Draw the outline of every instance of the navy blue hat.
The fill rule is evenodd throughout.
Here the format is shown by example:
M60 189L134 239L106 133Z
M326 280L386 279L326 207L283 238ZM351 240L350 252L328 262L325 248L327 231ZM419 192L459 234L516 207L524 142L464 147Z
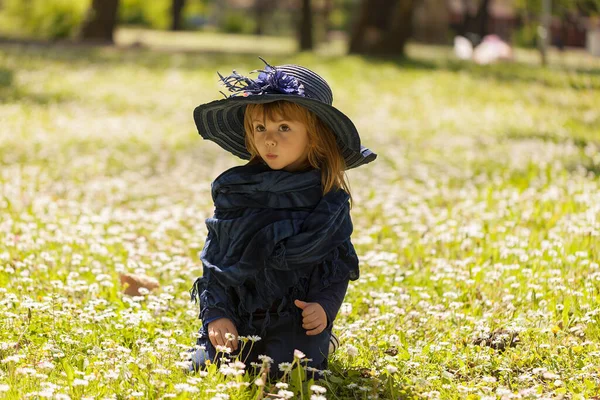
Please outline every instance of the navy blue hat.
M271 66L261 58L265 65L265 69L251 72L260 72L256 81L240 75L235 72L227 77L219 76L222 82L232 94L228 96L223 93L226 98L200 105L194 109L194 120L201 136L216 143L226 150L243 159L250 159L251 155L245 147L244 113L247 104L259 104L285 100L301 105L316 114L333 132L346 164L346 170L374 161L377 156L374 152L361 145L359 134L352 121L344 114L333 106L333 95L331 89L325 80L311 70L298 65Z

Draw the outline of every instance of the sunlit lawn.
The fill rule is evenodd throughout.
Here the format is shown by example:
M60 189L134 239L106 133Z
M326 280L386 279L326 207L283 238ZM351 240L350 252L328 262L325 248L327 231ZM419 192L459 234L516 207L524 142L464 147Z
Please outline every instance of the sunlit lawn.
M206 233L204 219L211 215L210 183L223 169L243 163L198 136L191 116L194 106L220 97L216 71L246 73L261 66L258 54L273 64L300 63L317 71L333 86L334 104L354 120L366 145L380 154L377 162L349 172L355 203L352 213L355 228L353 239L361 261L361 278L352 284L334 327L342 346L331 358L329 371L315 377L329 399L415 398L488 399L594 398L600 391L600 61L579 53L554 54L549 69L537 68L534 52L518 52L525 62L478 68L453 60L447 48L410 45L411 60L382 61L342 56L339 43L317 54L293 54L293 42L272 50L282 39L266 38L260 47L247 38L175 36L176 42L199 40L179 47L187 52L165 51L171 36L121 31L121 46L140 40L160 47L159 52L141 48L100 48L3 45L0 49L0 398L97 398L102 399L159 398L255 399L270 393L310 398L312 382L286 377L287 384L256 386L255 376L235 374L234 368L193 375L183 374L185 352L193 343L200 322L188 292L201 267L198 258ZM117 275L123 271L145 273L159 279L162 288L144 297L123 296Z

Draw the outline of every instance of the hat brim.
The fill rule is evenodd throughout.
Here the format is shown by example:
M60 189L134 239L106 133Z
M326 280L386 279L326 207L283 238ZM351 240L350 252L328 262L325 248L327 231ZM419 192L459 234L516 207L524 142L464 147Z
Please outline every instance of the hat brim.
M245 147L245 134L243 123L246 104L263 104L282 100L294 102L308 109L317 115L334 133L346 164L346 169L352 169L376 160L377 155L369 149L361 145L357 129L348 117L334 107L317 100L301 96L286 94L264 94L245 97L232 97L213 101L196 107L194 111L194 118L199 134L205 139L213 141L226 150L239 157L246 160L250 159L250 154Z

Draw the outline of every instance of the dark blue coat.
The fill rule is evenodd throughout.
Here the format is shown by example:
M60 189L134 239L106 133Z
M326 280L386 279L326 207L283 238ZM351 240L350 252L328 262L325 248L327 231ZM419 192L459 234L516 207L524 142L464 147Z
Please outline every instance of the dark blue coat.
M251 329L252 316L256 313L288 313L295 308L294 299L320 303L327 315L330 327L338 312L346 292L348 281L359 279L358 259L350 238L353 229L349 211L349 195L340 189L322 195L320 171L315 169L301 172L288 172L281 170L272 170L264 164L249 164L229 169L216 178L211 187L215 210L213 217L207 219L208 236L201 254L204 275L197 279L191 291L192 297L200 300L200 314L204 327L211 321L223 317L231 319L241 334L260 334L260 332L246 332L245 327Z

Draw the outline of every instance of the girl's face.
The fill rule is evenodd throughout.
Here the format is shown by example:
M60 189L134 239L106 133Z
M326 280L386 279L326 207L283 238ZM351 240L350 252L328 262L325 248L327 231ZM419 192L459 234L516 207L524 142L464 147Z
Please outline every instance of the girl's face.
M309 139L306 127L302 122L289 120L279 115L275 115L275 121L265 117L262 121L255 116L252 121L253 135L254 144L258 151L261 157L271 169L277 170L282 169L289 172L301 170L307 163L309 144Z

